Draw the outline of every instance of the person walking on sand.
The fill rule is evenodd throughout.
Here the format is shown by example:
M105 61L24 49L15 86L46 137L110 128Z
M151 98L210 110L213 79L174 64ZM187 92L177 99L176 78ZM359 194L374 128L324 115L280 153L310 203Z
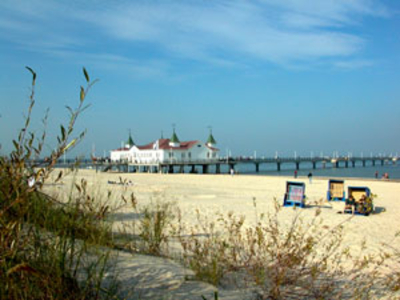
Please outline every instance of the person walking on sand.
M296 169L294 172L294 178L297 178L297 175L298 173Z
M312 185L312 176L313 176L312 172L309 172L308 177L310 185L311 183Z
M235 172L233 168L231 168L230 171L231 176L233 176Z
M378 179L379 173L378 171L375 171L375 178Z

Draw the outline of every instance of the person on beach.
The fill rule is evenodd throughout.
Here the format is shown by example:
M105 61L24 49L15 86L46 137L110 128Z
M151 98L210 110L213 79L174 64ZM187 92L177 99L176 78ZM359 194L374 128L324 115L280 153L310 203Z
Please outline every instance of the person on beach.
M377 170L375 173L375 178L378 179L379 173Z
M297 178L298 171L296 169L294 172L294 178Z
M351 210L351 211L354 215L355 209L355 207L356 203L354 198L352 197L354 196L350 196L349 198L345 200L345 205L344 212L346 212L346 210Z
M308 177L310 185L312 182L312 176L313 176L312 172L309 172Z
M230 172L230 173L232 177L235 173L234 169L232 168L231 167Z

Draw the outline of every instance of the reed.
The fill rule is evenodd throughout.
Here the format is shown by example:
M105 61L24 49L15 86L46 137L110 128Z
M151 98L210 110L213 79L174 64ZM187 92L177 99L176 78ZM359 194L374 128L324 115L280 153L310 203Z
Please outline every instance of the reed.
M30 130L31 119L36 100L35 91L37 75L31 68L27 67L32 76L30 100L23 128L19 132L18 136L13 142L14 148L9 155L0 157L0 299L93 299L113 297L109 292L104 290L101 285L109 256L107 251L93 251L96 246L107 245L110 237L110 226L105 220L107 207L92 205L91 196L85 193L85 181L75 185L81 192L78 197L70 198L68 203L62 203L44 193L42 189L54 169L56 163L66 151L71 150L83 139L85 132L75 133L75 125L77 120L87 107L85 103L86 96L95 81L90 81L87 71L82 69L86 80L86 88L80 87L78 106L74 109L67 107L69 119L66 125L60 125L60 133L57 137L56 146L43 163L35 164L34 161L42 155L46 137L47 113L43 119L44 128L42 134L37 138L34 132ZM62 170L57 177L56 181L60 180L63 176Z

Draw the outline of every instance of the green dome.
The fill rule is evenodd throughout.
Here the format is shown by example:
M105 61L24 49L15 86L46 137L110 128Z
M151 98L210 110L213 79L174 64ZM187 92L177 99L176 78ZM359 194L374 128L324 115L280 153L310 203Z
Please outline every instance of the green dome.
M217 144L217 143L212 134L210 134L207 141L207 144Z
M134 144L135 146L135 144L131 136L131 133L129 133L129 137L127 142L126 145L129 145L127 146L132 147Z
M175 131L174 129L173 134L170 140L171 143L180 143L180 142L175 132Z
M212 130L210 127L210 132L207 142L207 144L212 145L218 144L217 143L212 134Z

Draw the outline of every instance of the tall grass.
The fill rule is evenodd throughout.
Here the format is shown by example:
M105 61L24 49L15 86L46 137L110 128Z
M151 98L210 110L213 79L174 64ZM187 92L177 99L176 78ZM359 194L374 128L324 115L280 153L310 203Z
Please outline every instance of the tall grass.
M296 212L290 224L284 224L280 221L281 207L275 201L275 211L258 215L256 225L252 227L245 226L245 218L231 213L217 215L216 221L208 221L198 212L199 225L189 228L183 228L180 237L184 262L194 270L198 278L216 285L231 283L239 288L252 287L260 299L377 299L377 293L387 293L382 280L384 275L378 270L387 258L386 254L371 256L364 255L365 245L360 245L359 252L355 253L342 246L343 236L343 223L331 228L325 225L318 209L312 219L307 221L301 217L301 212Z
M31 117L35 102L36 73L27 66L32 75L31 95L24 125L13 142L14 148L9 155L0 158L0 299L94 299L112 297L102 289L101 284L108 256L108 252L99 252L94 257L90 245L109 244L110 228L104 220L108 208L91 205L91 197L85 193L85 182L75 185L81 192L79 196L70 200L68 204L63 204L40 191L54 169L57 160L67 151L77 145L84 136L84 132L79 133L74 137L74 129L77 119L87 107L85 103L86 96L94 82L90 80L87 70L83 70L87 85L80 88L79 100L76 110L68 107L69 121L65 126L60 124L60 133L57 137L57 145L44 162L36 164L36 159L41 157L46 138L47 113L42 121L45 127L39 139L30 129ZM62 178L64 173L60 172L57 181Z
M176 206L173 202L165 200L163 195L155 193L147 204L140 205L133 193L130 197L130 203L135 216L132 221L127 224L120 232L123 236L130 236L128 243L124 246L131 250L141 253L162 256L168 256L168 243L173 233L173 229L172 225L178 210Z

